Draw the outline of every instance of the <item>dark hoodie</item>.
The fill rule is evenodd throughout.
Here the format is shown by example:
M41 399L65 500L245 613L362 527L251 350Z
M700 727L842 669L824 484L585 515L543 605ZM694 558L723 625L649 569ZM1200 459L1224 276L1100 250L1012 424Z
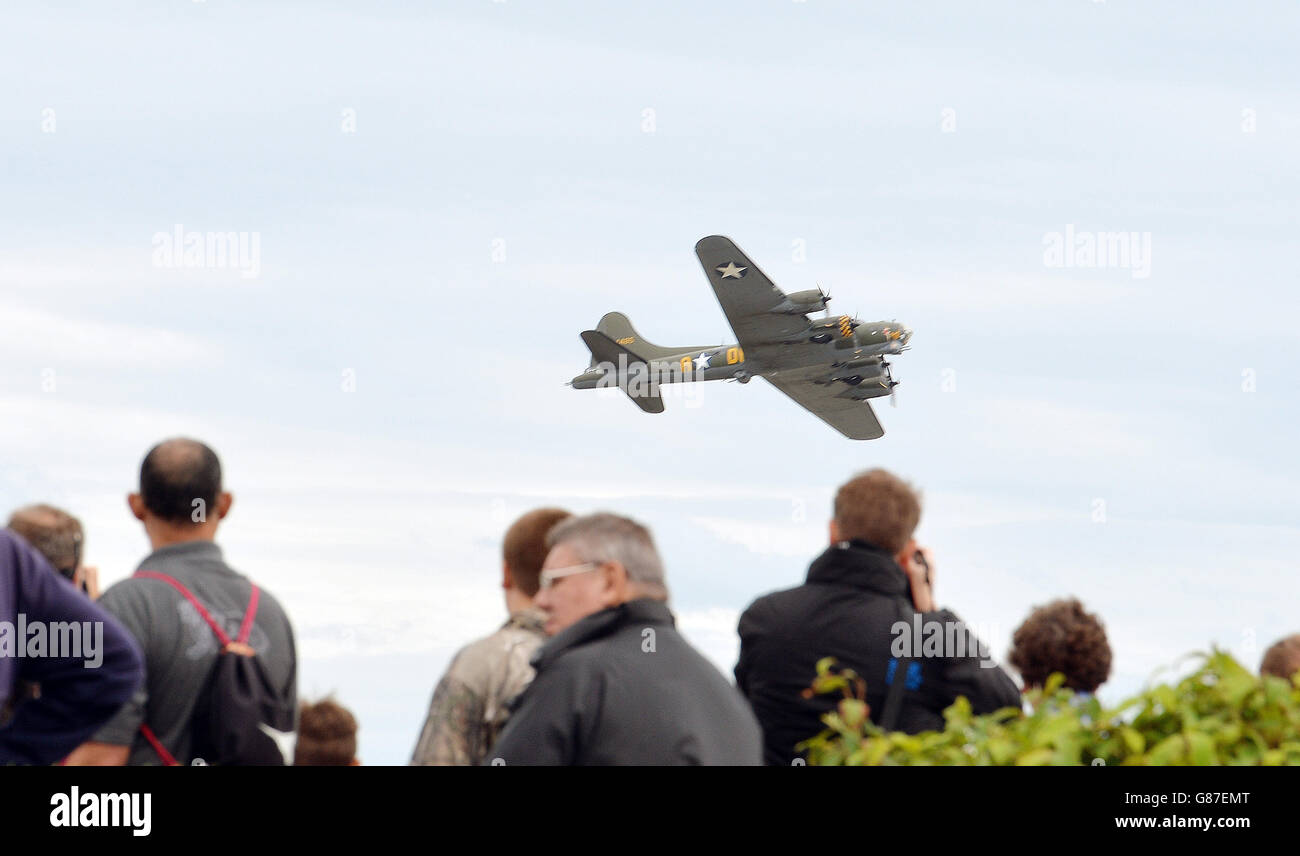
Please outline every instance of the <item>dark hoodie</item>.
M795 745L820 733L825 727L819 718L833 708L842 695L802 696L815 677L817 660L828 656L865 679L872 720L878 722L896 666L893 648L904 656L916 656L908 670L902 705L895 729L911 733L944 728L941 712L960 695L968 697L976 714L1021 704L1015 683L989 659L981 659L978 639L960 626L962 656L955 656L958 645L941 652L904 649L894 630L896 622L905 622L909 647L929 622L954 623L960 620L947 609L918 615L923 625L916 629L910 587L904 572L888 552L856 539L829 548L810 565L805 585L765 595L749 606L738 623L742 649L735 671L738 686L749 699L764 733L765 759L768 764L790 765L797 756Z

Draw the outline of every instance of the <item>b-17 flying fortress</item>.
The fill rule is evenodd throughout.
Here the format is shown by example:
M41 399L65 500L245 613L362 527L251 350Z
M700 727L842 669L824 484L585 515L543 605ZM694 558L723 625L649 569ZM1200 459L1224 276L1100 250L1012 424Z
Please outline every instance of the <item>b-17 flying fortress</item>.
M827 307L830 297L819 289L784 294L728 237L708 236L696 243L695 251L737 339L736 344L661 348L639 335L624 314L608 312L593 329L580 333L591 352L590 366L570 382L577 389L618 386L645 412L658 413L665 410L659 388L661 383L733 380L746 383L753 377L761 377L847 437L862 440L879 438L884 432L868 400L893 394L895 382L886 358L906 350L913 331L896 321L864 322L846 315L830 317Z

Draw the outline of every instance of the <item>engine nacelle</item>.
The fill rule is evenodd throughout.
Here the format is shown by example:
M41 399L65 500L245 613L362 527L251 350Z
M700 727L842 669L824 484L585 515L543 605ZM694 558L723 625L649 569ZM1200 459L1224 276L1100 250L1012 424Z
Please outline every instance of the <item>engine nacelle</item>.
M895 355L901 353L905 347L900 341L896 340L874 344L864 345L849 339L844 339L836 344L837 348L854 348L852 359L874 356Z
M841 329L854 330L861 326L861 322L848 316L832 316L832 317L812 319L809 320L810 327L814 329L821 329L836 330Z
M806 314L826 308L830 298L819 290L815 289L791 293L779 304L770 311L775 313L794 314Z
M836 367L834 371L829 377L828 382L833 383L838 382L854 387L867 382L879 382L885 374L886 368L880 360L862 360L853 364Z
M837 369L853 369L866 368L869 370L859 373L882 374L884 369L884 362L880 357L870 356L863 356L856 354L833 363L833 367Z
M891 386L884 382L880 382L876 379L870 380L872 381L849 387L837 394L837 397L859 401L890 395Z

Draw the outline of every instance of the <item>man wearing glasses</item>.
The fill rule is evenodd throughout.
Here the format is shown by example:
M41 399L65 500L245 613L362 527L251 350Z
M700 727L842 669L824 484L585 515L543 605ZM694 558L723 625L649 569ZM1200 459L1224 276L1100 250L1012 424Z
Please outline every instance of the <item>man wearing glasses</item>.
M748 704L719 671L687 643L674 627L661 561L648 530L632 520L606 513L568 519L551 530L535 603L546 615L545 631L552 637L532 658L537 676L521 697L487 763L515 765L758 765L761 760L761 733Z

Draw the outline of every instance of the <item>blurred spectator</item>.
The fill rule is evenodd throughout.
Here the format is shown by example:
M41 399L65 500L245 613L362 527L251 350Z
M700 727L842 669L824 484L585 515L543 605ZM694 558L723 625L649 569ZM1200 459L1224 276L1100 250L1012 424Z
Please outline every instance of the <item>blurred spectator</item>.
M942 712L960 695L968 698L976 715L1020 704L1020 695L1013 681L986 655L986 650L957 616L946 610L936 611L932 595L934 560L913 539L921 514L920 496L905 482L880 468L856 476L838 489L829 528L831 545L810 565L804 585L762 596L751 604L738 621L741 648L735 674L738 686L749 699L763 728L767 764L790 765L803 755L794 747L825 729L821 717L836 705L838 696L804 694L813 681L820 658L835 657L838 667L852 669L864 680L872 721L887 728L913 733L945 727ZM940 644L930 645L937 631ZM898 683L901 662L904 678Z
M315 703L304 703L300 706L297 739L294 756L294 766L357 766L361 764L357 756L357 722L350 712L331 698L327 698Z
M62 759L122 707L142 680L142 656L135 641L117 621L58 577L45 559L12 532L0 530L0 764L50 764ZM39 684L38 695L23 689Z
M532 765L755 765L761 762L761 735L749 707L721 673L679 635L666 602L668 595L661 561L648 530L633 521L609 513L568 519L551 530L536 602L547 614L546 632L553 634L532 659L538 675L522 696L492 753L492 763Z
M509 618L499 630L464 647L455 656L434 692L427 716L411 760L411 765L477 765L483 761L509 715L508 704L531 682L534 672L528 660L545 639L543 628L545 616L532 602L539 588L538 578L546 555L546 535L557 523L571 516L569 512L554 508L541 508L523 515L508 528L504 539L502 585Z
M1265 653L1260 666L1261 675L1270 675L1289 680L1300 670L1300 634L1295 634L1284 638L1273 644Z
M253 600L254 583L228 566L214 541L218 525L229 513L234 497L223 489L220 460L209 447L193 439L170 439L155 446L145 457L140 470L140 490L127 498L133 515L142 523L154 551L141 562L135 576L116 583L103 594L100 603L134 634L145 654L145 683L109 724L73 754L69 764L189 764L195 759L194 715L224 644L212 630L215 624L233 641L243 636L246 615L252 614L245 643L237 652L256 654L270 681L275 703L266 707L259 734L250 734L241 746L261 745L284 764L291 758L290 742L297 705L295 643L289 620L277 600L263 588Z
M36 504L14 511L7 527L20 535L49 561L57 571L94 600L99 598L98 569L82 564L85 542L83 527L79 520L63 510L44 504Z
M1008 662L1020 673L1026 689L1041 688L1053 672L1062 672L1065 678L1064 686L1078 693L1092 694L1109 678L1112 654L1102 623L1096 616L1088 613L1077 599L1060 599L1034 609L1014 634Z

